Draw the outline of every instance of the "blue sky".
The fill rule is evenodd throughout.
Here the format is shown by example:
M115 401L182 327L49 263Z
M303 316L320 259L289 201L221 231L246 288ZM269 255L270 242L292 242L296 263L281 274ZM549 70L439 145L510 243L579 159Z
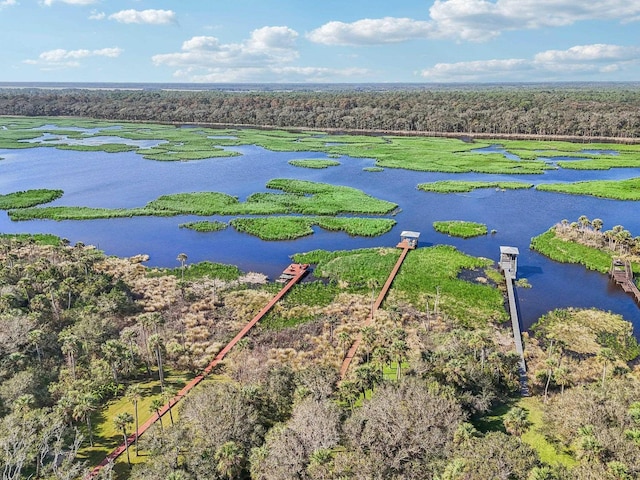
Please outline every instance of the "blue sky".
M640 0L319 0L191 0L173 1L127 0L0 0L1 81L104 82L525 82L556 81L640 81Z

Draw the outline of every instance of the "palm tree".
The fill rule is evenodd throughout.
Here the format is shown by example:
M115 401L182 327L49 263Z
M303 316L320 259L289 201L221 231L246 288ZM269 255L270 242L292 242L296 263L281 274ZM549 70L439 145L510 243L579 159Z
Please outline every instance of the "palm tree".
M531 424L528 419L527 411L520 407L516 407L509 410L503 419L504 426L507 432L518 437L520 437L528 429Z
M603 347L605 348L601 348L597 355L597 356L603 364L603 368L601 385L604 390L605 385L605 381L608 363L612 363L616 360L616 356L613 350L610 348Z
M544 392L544 402L546 403L548 399L548 391L552 376L555 368L557 364L555 357L551 355L545 359L545 365L547 369L546 372L547 379L546 380Z
M402 363L407 360L408 345L404 340L395 340L392 344L390 348L390 352L392 357L396 359L397 365L397 380L399 381L401 377L401 373Z
M152 334L148 339L148 346L149 350L154 352L158 369L159 378L162 390L164 390L164 380L163 359L164 343L162 337L157 334Z
M127 459L129 467L131 468L131 464L129 452L128 448L129 446L128 441L127 430L127 426L135 421L130 413L123 412L116 415L114 419L114 423L117 429L121 430L123 437L126 451L127 455Z
M352 343L352 338L350 334L346 331L343 331L338 334L338 341L339 345L343 348L343 356L346 356L348 350Z
M366 399L366 390L374 390L375 384L381 382L381 375L379 370L375 368L370 364L363 364L358 366L355 370L356 382L362 393Z
M556 384L561 386L561 395L565 394L564 393L565 387L571 384L571 380L570 373L569 369L565 366L561 366L556 369L553 374L554 379Z
M168 408L171 424L174 425L174 421L172 413L173 400L177 393L177 389L172 386L166 386L162 393L162 397L164 401L168 404Z
M340 383L338 390L338 395L341 400L349 404L351 410L353 411L356 400L358 399L360 394L359 389L357 382L348 380L345 380Z
M135 446L136 456L138 456L138 434L139 426L138 403L142 398L142 390L140 384L133 384L128 387L125 395L134 406L134 412L136 433L135 440Z
M231 441L226 442L217 449L214 456L216 462L216 470L223 478L232 479L238 478L243 470L244 454L242 447L235 442Z
M592 462L599 459L604 448L595 435L594 429L592 425L585 425L587 426L580 427L578 431L579 435L579 442L577 446L578 457L583 458L588 462Z
M118 340L114 339L109 339L102 345L101 349L105 359L109 364L111 368L113 377L116 384L119 384L118 372L123 366L126 355L126 346Z
M371 351L376 339L376 332L374 328L370 326L366 326L361 329L362 341L363 345L366 349L367 361L368 363L370 361L370 357Z
M62 345L61 346L62 353L66 355L68 364L70 366L74 380L76 379L76 356L79 352L80 346L79 340L75 334L68 328L66 328L59 334L58 338Z
M156 412L157 416L157 419L159 422L161 430L163 430L163 425L162 418L160 412L164 405L163 401L159 398L155 398L151 403L149 407L149 411L152 413Z
M591 223L593 228L596 232L600 232L603 226L603 222L602 219L598 218L595 218Z
M184 282L184 275L185 265L188 258L186 254L184 253L179 253L177 257L177 262L178 260L181 264L181 281Z
M86 422L89 436L90 446L93 447L92 425L91 420L91 413L97 409L98 401L97 396L92 393L85 393L78 397L74 406L72 414L73 418L77 420L81 419Z
M378 346L373 350L372 359L374 364L379 368L382 375L384 374L384 370L385 366L389 365L391 361L391 357L388 348L382 346Z
M45 335L43 330L39 329L33 329L28 334L28 339L31 344L35 347L38 360L40 364L42 361L43 353L41 347L41 345Z
M138 337L138 333L135 329L131 328L126 328L121 331L120 337L121 336L123 342L127 344L129 348L129 354L132 367L135 366L135 358L134 343L137 337Z

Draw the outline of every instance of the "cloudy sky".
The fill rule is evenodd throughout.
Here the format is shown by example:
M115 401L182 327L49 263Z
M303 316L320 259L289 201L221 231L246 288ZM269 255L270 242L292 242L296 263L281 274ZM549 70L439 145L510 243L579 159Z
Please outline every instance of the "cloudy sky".
M107 82L525 82L550 81L640 81L640 0L203 0L0 0L0 63L0 81Z

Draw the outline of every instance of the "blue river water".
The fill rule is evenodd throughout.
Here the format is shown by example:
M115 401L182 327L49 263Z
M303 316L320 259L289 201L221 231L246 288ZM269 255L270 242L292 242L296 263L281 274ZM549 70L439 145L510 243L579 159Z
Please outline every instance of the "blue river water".
M547 311L564 307L594 307L619 313L634 324L636 333L640 331L640 310L632 298L611 284L606 275L588 271L581 266L560 264L528 249L530 240L564 218L574 222L581 215L605 220L605 230L619 223L636 235L640 233L638 202L626 202L529 190L500 191L485 189L463 194L441 194L419 191L416 184L448 179L465 180L519 180L535 184L597 179L624 179L640 176L640 169L615 169L604 171L551 170L541 175L448 174L389 169L379 172L362 171L374 165L373 159L340 157L341 166L318 170L295 167L287 163L293 159L327 158L323 152L272 152L257 146L233 147L241 156L184 162L161 162L146 160L134 152L114 153L69 151L46 147L0 151L0 194L35 188L63 189L65 195L51 204L114 208L142 206L161 195L181 192L218 191L236 196L242 201L251 193L267 191L265 183L272 178L294 178L356 187L373 196L397 203L401 210L393 217L398 223L390 233L374 238L360 238L315 228L314 235L293 241L267 242L229 228L216 233L200 233L178 227L180 223L205 219L193 216L163 218L145 217L84 221L40 221L11 222L5 212L0 212L0 231L7 233L52 233L76 242L95 245L110 255L126 256L149 254L148 266L177 267L177 254L186 252L189 263L206 260L237 265L245 271L258 271L275 278L289 262L294 253L318 249L333 250L395 245L402 230L421 231L421 245L450 244L468 254L498 260L500 245L516 246L520 249L519 277L527 279L533 288L518 290L523 326L527 328ZM435 220L465 220L485 223L495 234L464 240L436 233L431 226ZM231 217L207 217L227 222Z

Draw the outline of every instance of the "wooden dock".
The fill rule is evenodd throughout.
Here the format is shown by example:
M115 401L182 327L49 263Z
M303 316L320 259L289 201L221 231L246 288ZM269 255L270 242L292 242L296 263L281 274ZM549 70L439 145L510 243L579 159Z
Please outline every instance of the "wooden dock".
M621 287L625 293L632 294L637 302L640 304L640 291L634 281L633 273L630 260L614 259L609 273L611 278Z
M308 272L309 264L291 264L284 271L280 278L284 278L286 283L283 287L270 301L262 310L256 314L253 318L216 356L199 375L194 378L189 382L166 404L159 410L157 415L153 415L133 433L128 438L128 445L130 446L156 422L164 415L189 392L206 378L207 375L223 360L226 355L271 309L293 286L301 280L304 275ZM90 479L96 477L101 470L110 463L115 461L118 457L124 453L126 449L125 443L122 443L106 456L104 460L91 471L85 478Z
M504 275L506 284L509 309L515 348L516 351L520 357L520 378L521 392L522 396L529 396L527 374L527 369L524 354L524 349L522 339L521 329L518 311L518 307L513 284L517 276L517 257L520 253L516 247L501 246L500 249L501 256L500 257L499 266Z
M409 251L416 248L416 244L406 239L397 244L397 248L401 248L402 252L373 305L368 317L362 327L370 326L373 321L374 314L379 308L387 294L389 289ZM362 333L359 332L344 359L340 371L340 378L343 379L346 375L353 359L356 354L362 339Z

